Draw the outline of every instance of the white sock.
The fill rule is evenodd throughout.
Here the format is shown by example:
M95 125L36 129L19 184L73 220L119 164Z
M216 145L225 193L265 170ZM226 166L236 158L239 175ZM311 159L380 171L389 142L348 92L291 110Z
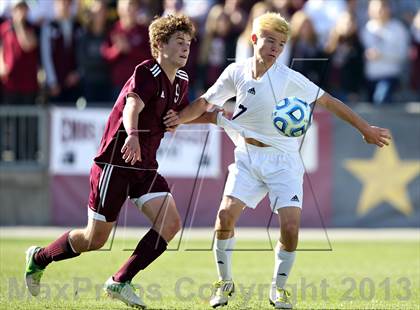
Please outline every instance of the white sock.
M296 252L288 252L284 250L280 249L280 247L276 245L275 254L275 261L273 277L271 295L273 297L275 296L276 288L284 288L288 278L294 262L296 254Z
M232 280L231 259L234 247L235 242L235 238L233 237L229 239L223 240L216 239L214 249L214 253L219 280Z

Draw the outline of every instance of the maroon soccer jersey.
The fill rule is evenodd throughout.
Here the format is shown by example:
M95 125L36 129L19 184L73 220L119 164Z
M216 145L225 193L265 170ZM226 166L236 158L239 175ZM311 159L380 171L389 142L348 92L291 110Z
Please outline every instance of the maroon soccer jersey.
M178 70L174 81L172 84L159 64L154 59L145 61L136 67L133 74L128 80L121 91L108 119L105 130L95 162L121 166L133 167L145 169L157 169L158 165L156 158L156 153L165 132L166 127L163 123L163 118L169 109L179 111L188 105L188 75L182 70ZM136 162L134 166L123 161L121 150L127 136L126 132L123 125L123 110L125 105L126 95L131 92L137 93L145 105L139 116L138 125L142 162Z

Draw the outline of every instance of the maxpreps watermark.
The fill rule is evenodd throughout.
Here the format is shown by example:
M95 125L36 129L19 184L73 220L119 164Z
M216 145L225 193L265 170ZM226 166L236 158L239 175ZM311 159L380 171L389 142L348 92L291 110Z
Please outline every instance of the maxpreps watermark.
M299 301L328 301L331 295L343 302L360 301L370 301L377 298L387 301L391 300L408 301L412 296L412 284L410 278L402 277L392 279L388 277L377 280L367 277L356 279L352 277L343 277L332 285L326 278L318 282L308 280L302 276L297 282L288 284L284 287L291 292L293 304ZM41 283L40 294L36 297L31 296L27 289L23 280L14 277L8 279L8 300L27 300L31 299L44 300L78 300L82 298L94 298L98 300L104 296L103 283L93 283L89 277L75 277L70 282L50 283ZM182 277L175 282L172 289L164 288L158 283L152 283L143 286L134 285L141 297L146 301L163 301L165 296L169 295L174 296L181 301L190 301L194 299L208 300L211 294L212 288L212 283L201 283L189 277ZM254 283L248 284L236 283L236 292L231 299L241 298L241 303L245 304L252 299L267 300L271 287L270 283Z

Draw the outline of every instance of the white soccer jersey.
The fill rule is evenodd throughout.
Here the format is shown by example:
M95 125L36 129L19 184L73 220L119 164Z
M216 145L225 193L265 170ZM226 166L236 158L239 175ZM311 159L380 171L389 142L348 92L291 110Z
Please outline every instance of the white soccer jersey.
M223 117L218 116L218 125L223 127L236 145L243 143L243 137L253 138L283 151L292 152L298 152L300 138L285 137L278 132L272 123L272 114L275 104L286 97L295 96L311 104L325 92L301 74L276 61L271 68L257 81L252 76L252 57L240 62L230 64L224 71L215 83L202 97L212 104L222 107L228 99L236 96L236 102L234 114L230 121Z

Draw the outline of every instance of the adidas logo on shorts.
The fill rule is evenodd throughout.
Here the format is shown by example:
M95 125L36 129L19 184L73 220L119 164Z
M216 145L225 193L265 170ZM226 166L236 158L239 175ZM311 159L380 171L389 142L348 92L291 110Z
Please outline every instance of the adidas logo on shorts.
M291 199L291 201L299 202L299 199L297 195L294 195Z

